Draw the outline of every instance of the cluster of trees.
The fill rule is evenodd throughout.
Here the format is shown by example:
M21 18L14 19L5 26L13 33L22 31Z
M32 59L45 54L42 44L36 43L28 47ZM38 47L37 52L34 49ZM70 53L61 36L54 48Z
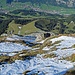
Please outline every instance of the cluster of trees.
M6 31L8 27L8 24L12 21L10 20L0 20L0 35Z
M71 33L75 33L75 26L74 22L70 20L70 22L68 19L68 21L65 19L41 19L43 20L37 20L39 21L35 22L35 26L38 28L39 28L44 31L53 32L57 34ZM72 17L72 19L73 19L73 18Z
M6 3L11 4L11 2L14 0L6 0Z
M27 15L38 16L47 15L49 15L43 12L40 12L32 10L15 10L10 13L18 14L21 13L21 15Z
M11 19L22 18L21 16L9 15L11 14L0 13L0 18L3 19L4 19L4 17L8 19Z
M34 20L32 19L27 20L25 19L14 19L15 23L18 24L24 25Z
M27 16L27 15L34 16L46 16L55 17L53 18L58 17L62 17L60 18L64 17L62 15L54 14L47 13L43 12L37 11L31 9L29 10L25 9L21 10L23 9L17 9L19 10L15 10L9 13L18 14L19 14Z
M75 24L75 14L73 14L69 16L66 18L66 20L69 24L72 20Z

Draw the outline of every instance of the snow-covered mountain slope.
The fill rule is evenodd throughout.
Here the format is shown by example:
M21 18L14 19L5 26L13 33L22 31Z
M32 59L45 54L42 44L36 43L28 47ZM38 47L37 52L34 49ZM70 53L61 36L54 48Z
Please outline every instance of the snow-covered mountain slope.
M0 43L0 51L3 52L12 52L24 50L28 49L32 49L27 46L24 46L20 44L8 42L2 42L4 43Z
M73 47L75 44L75 37L65 36L59 36L61 37L51 39L47 41L51 41L53 45L49 47L49 46L46 45L43 49L43 50L47 50L48 52L48 50L51 52L55 54L61 58L63 57L67 57L73 55L71 54L75 53L75 48ZM57 48L55 49L57 50L51 51L50 50L52 50L53 47Z
M31 47L25 46L21 44L9 42L3 42L1 43L0 44L0 55L1 55L14 56L16 54L20 51L24 50L28 50L32 48Z
M53 38L49 38L42 41L44 42L39 42L43 44L42 45L40 48L41 50L46 51L45 53L41 54L38 53L38 54L30 59L22 60L14 60L16 61L10 64L6 63L8 64L4 64L0 65L0 75L22 75L24 71L25 72L28 72L25 74L30 75L34 74L41 75L62 75L66 73L66 71L67 71L72 68L74 67L74 62L71 62L71 60L69 61L66 60L66 58L72 56L70 55L75 54L75 37L69 36L54 36ZM55 55L54 57L50 57L51 54L55 54ZM38 46L37 48L39 49ZM36 49L35 52L37 51ZM20 55L22 55L21 53Z
M44 59L40 57L39 58L37 57L32 58L34 59L22 61L20 60L16 60L14 63L10 64L6 64L2 67L3 66L0 66L1 70L1 74L0 75L22 75L23 72L29 70L27 71L31 71L26 74L28 75L36 74L41 75L56 75L60 74L60 75L64 74L67 70L73 67L72 63L69 62L64 60L60 60L50 59L51 58Z

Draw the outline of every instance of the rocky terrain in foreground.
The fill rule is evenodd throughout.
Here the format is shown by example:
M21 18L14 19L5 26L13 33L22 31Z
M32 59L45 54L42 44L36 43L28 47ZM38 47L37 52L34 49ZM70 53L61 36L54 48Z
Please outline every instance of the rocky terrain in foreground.
M10 42L5 41L0 43L0 50L1 48L0 53L0 75L15 75L13 74L19 75L23 75L21 74L28 75L36 74L39 75L64 75L68 70L72 69L75 65L75 58L74 60L75 52L75 37L74 33L73 35L64 35L52 36L45 39L43 39L37 42L36 40L36 44L30 47L29 48L28 42L25 42L25 45L24 42L14 42L11 41L17 40L22 40L22 37L24 41L24 37L26 39L25 37L16 36L8 37L7 37L4 39L12 42ZM35 39L33 42L34 44ZM32 37L28 36L30 37L29 39ZM17 39L15 38L17 37ZM28 38L27 39L28 41Z

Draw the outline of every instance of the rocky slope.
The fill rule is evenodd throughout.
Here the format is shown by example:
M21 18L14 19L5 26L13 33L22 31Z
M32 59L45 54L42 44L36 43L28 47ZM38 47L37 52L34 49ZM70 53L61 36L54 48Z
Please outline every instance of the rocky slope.
M0 66L0 75L36 75L36 74L39 75L64 75L66 72L67 71L75 66L75 61L74 57L71 56L75 55L75 35L59 35L57 36L53 36L45 39L39 42L39 43L43 44L42 45L35 47L34 46L32 50L32 47L31 50L27 50L29 52L26 52L26 50L20 51L18 54L12 56L11 59L12 60L13 58L14 62L12 63L4 63L6 64L1 63ZM19 58L21 58L26 58L23 60ZM0 57L3 58L1 55ZM5 48L8 46L4 45L6 46ZM0 45L2 44L1 42ZM6 59L5 56L4 58ZM14 37L13 39L15 39ZM9 56L8 54L7 56ZM73 58L73 62L72 60ZM32 56L34 57L31 57ZM72 59L69 59L70 58ZM70 61L67 61L68 60ZM24 71L24 74L23 73Z

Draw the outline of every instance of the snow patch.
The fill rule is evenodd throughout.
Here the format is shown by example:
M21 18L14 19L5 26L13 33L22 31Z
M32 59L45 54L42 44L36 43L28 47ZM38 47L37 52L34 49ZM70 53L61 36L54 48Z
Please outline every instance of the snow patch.
M74 37L64 36L59 36L61 37L51 39L50 42L51 40L53 44L55 41L65 40L70 41L68 40L73 41L71 40L75 41L75 38Z
M59 60L55 59L57 60L48 58L47 59L39 58L35 57L30 60L20 61L22 60L16 60L15 63L9 64L4 64L3 68L2 66L0 66L1 74L0 75L16 75L14 74L18 75L22 75L23 72L27 70L31 71L27 74L30 75L36 73L38 73L38 75L50 75L61 74L59 73L63 74L69 69L73 67L73 64L71 62L64 60Z
M0 52L12 52L24 50L31 49L31 47L25 46L21 44L14 43L10 42L3 42L1 43L0 44Z

